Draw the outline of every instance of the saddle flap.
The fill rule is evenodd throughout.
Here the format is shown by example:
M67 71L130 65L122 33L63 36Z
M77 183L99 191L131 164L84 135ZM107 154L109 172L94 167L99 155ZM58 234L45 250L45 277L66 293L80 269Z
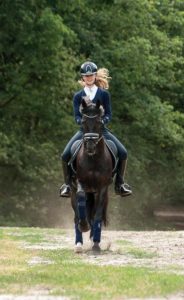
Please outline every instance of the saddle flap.
M118 161L118 150L114 142L110 140L106 139L105 138L105 142L107 147L111 154L113 161L113 172L117 171L116 170L117 165Z
M71 152L71 156L75 155L75 152L80 149L80 147L82 143L82 138L81 140L77 140L72 144L70 152Z
M74 170L73 163L81 147L83 141L82 139L80 140L76 140L72 145L70 151L71 155L71 159L69 160L68 165L72 165L71 166L74 172Z

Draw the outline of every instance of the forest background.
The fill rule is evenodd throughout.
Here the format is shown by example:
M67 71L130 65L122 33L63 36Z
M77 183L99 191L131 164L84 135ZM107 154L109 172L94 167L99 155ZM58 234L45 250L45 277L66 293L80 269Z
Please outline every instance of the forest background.
M80 65L87 60L92 60L100 67L109 68L111 78L110 89L112 100L113 118L108 128L121 140L128 150L128 166L126 178L135 193L130 200L126 199L129 212L137 212L140 216L151 215L155 207L165 204L179 206L184 202L184 78L184 0L105 0L98 1L78 0L25 0L1 0L0 7L0 164L0 225L9 224L47 226L56 226L62 211L61 200L57 194L62 178L60 155L69 139L79 127L74 123L72 101L73 95L80 87L78 83ZM116 205L123 210L122 198ZM111 189L112 199L114 194Z

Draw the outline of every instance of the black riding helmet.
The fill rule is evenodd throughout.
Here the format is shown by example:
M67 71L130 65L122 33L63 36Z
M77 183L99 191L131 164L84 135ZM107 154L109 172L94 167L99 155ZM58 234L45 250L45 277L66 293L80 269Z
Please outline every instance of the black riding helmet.
M85 75L90 75L95 74L97 73L97 69L98 69L96 64L92 62L88 61L86 62L81 65L81 67L80 72L82 76Z

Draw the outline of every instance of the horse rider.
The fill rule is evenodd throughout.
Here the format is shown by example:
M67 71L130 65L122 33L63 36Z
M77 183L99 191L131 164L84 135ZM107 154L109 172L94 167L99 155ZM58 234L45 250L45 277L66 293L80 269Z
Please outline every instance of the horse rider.
M126 168L127 160L127 151L120 141L108 130L106 126L111 120L111 99L110 94L107 90L109 87L109 73L107 69L103 68L98 69L96 64L90 61L82 63L80 70L81 75L81 79L79 82L83 88L74 95L73 102L75 121L78 125L81 125L82 116L80 112L80 106L82 98L86 97L95 104L99 98L104 110L104 114L102 117L102 133L105 139L113 141L117 147L119 160L118 161L115 179L115 193L123 197L128 196L132 194L131 188L126 184L124 182L124 177ZM68 163L71 157L70 149L73 143L77 140L82 139L83 135L82 128L80 128L74 136L70 140L66 146L61 156L62 160L63 173L65 182L60 189L60 197L70 197L71 193L71 169Z

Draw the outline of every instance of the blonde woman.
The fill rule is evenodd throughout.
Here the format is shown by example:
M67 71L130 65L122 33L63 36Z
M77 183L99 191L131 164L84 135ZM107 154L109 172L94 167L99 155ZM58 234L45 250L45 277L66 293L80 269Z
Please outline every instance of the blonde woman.
M102 132L105 139L108 139L114 142L118 150L118 154L119 160L117 166L115 181L115 192L121 196L124 197L132 194L130 187L124 183L124 176L126 167L127 159L127 152L125 148L119 140L111 133L109 131L106 126L111 120L112 113L111 112L111 101L109 92L107 90L109 86L108 80L110 79L108 70L104 68L98 69L95 63L88 61L81 65L80 74L81 72L81 79L79 82L83 88L75 94L73 100L73 104L75 120L78 125L81 125L82 116L80 112L80 105L83 98L86 97L95 104L97 100L100 100L104 110L104 114L102 118ZM62 154L62 161L63 171L65 183L61 186L60 191L60 197L69 197L71 193L71 171L68 165L70 158L70 150L73 143L77 140L81 140L83 135L81 127L80 129L71 139L66 146Z

